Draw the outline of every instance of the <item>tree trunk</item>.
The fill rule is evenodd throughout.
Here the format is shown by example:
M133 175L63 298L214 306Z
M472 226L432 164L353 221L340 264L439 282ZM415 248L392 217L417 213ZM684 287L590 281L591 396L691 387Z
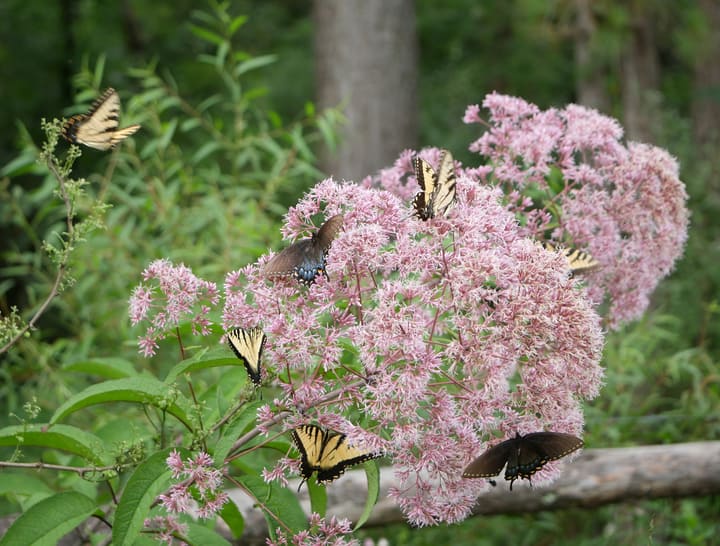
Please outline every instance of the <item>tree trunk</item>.
M75 68L73 67L72 63L75 58L76 50L74 31L77 24L76 20L77 14L77 2L74 0L62 0L59 2L60 14L60 32L62 36L64 49L63 56L67 60L60 65L60 83L62 91L61 98L62 103L67 104L74 104L74 95L71 83Z
M341 106L348 122L341 128L340 143L336 151L324 154L322 169L337 178L357 181L392 163L403 149L415 146L417 138L417 65L418 51L413 0L314 0L316 82L318 103L321 108Z
M621 88L623 107L623 122L628 140L651 141L653 136L652 123L656 116L659 105L657 100L659 88L660 69L651 9L641 2L631 2L629 6L631 20L628 37L621 60Z
M692 117L695 141L701 149L705 149L719 141L720 121L720 64L718 60L720 53L720 35L717 30L720 26L720 3L716 0L700 0L699 7L707 26L707 30L701 43L695 65L694 88L694 96L692 106Z
M145 52L145 42L143 35L141 22L136 13L130 1L131 0L123 0L121 7L122 20L123 26L123 33L126 45L129 51L134 54L141 54Z
M575 0L576 23L575 32L575 60L577 77L576 84L577 102L582 105L593 108L606 113L610 112L610 101L605 87L606 77L606 72L600 59L593 53L596 36L596 24L592 8L592 0Z

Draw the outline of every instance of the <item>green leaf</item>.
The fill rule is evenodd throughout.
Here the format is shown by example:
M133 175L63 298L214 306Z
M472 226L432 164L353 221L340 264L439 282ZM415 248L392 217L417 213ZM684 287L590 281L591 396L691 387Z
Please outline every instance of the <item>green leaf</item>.
M38 502L56 493L40 478L26 472L15 471L11 469L3 469L0 481L0 496L4 496L19 503L24 511Z
M252 393L259 394L261 399L261 393L256 390L255 385L250 385L250 381L246 370L242 367L237 366L223 371L222 380L217 382L214 395L214 404L217 411L217 415L224 415L238 402L238 398L242 396L242 400L250 400L247 394ZM211 403L209 396L208 403Z
M197 164L215 152L223 149L223 144L219 142L215 141L210 141L199 147L190 159L191 164Z
M161 150L165 150L172 140L176 130L178 123L178 119L172 119L169 123L165 124L163 130L163 134L158 142L158 146Z
M228 28L230 35L234 34L247 20L247 16L242 15L235 17L231 23Z
M180 125L180 132L187 132L191 131L195 129L201 125L201 121L196 118L188 118L183 121Z
M43 500L34 505L17 519L0 541L0 546L55 546L59 539L85 520L96 510L96 502L88 497L77 492L63 492Z
M328 147L330 151L334 151L337 146L337 141L335 128L324 118L322 117L317 119L317 127L323 137L323 143Z
M246 61L239 63L234 70L234 75L237 77L244 73L273 63L278 59L276 55L269 54L261 56L254 57Z
M168 488L171 482L171 472L166 463L167 458L172 449L166 449L155 453L139 465L131 475L124 490L116 511L112 533L113 545L126 545L133 544L143 527L144 520L148 515L151 506L157 496ZM177 449L183 457L187 456L187 450Z
M223 431L222 436L215 445L213 456L217 464L222 463L228 455L231 448L235 442L257 418L257 410L263 405L263 401L257 401L248 404L242 409L242 413Z
M289 528L289 533L295 534L307 528L307 518L296 495L291 490L273 483L269 484L264 482L261 478L255 476L248 475L237 478L257 500L263 503L261 508L268 525L270 538L275 539L275 530L279 526L278 518Z
M187 414L188 402L180 394L175 401L167 400L168 390L168 385L150 377L135 377L108 381L87 388L71 398L58 408L49 423L53 424L70 414L81 409L98 404L118 402L131 402L151 405L166 411L189 427L189 421Z
M33 425L16 425L0 429L0 446L34 446L55 449L75 454L99 466L104 466L111 463L110 457L105 454L103 441L95 435L78 428L71 426L59 424L52 426L41 424Z
M34 153L23 152L23 153L5 165L0 171L0 176L6 177L4 176L16 177L33 171L37 161L37 159Z
M215 357L208 357L204 351L201 355L180 362L173 367L167 375L164 382L167 384L174 382L178 377L186 373L222 366L238 366L243 367L242 361L233 355L225 356L219 358Z
M187 522L188 530L187 536L192 546L230 546L230 543L215 531L197 523L191 522ZM227 504L234 504L230 500Z
M374 507L378 501L380 488L380 473L379 466L376 460L370 460L363 463L367 478L368 488L368 493L365 506L363 512L355 525L354 530L358 529L367 521L371 514Z
M327 507L327 491L325 486L317 483L315 476L306 482L310 498L312 512L316 513L325 518Z
M213 32L201 27L191 24L190 27L190 31L202 40L218 45L222 44L225 41L223 37Z
M232 534L233 538L237 539L241 537L244 530L244 526L245 520L235 503L231 500L225 503L219 512L219 515L228 526Z
M93 76L93 88L100 88L103 80L104 68L105 68L106 58L105 54L101 54L98 59L95 68Z
M92 374L109 379L116 379L136 376L137 372L131 362L122 358L112 357L107 357L103 358L97 358L69 363L61 367L65 371L69 371Z
M0 495L14 494L19 495L27 495L39 493L45 493L50 495L54 492L46 483L36 476L30 475L24 472L17 472L10 469L4 469L2 472L2 480L0 480Z
M551 166L550 171L546 178L548 185L555 195L561 192L565 188L565 183L562 172L557 166Z

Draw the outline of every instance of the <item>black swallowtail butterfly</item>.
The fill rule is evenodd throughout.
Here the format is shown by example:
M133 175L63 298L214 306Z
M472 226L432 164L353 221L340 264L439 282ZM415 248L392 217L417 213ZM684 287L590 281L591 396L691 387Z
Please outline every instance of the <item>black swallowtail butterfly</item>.
M304 284L312 284L318 274L325 274L326 258L328 250L343 222L343 215L335 215L326 221L312 237L301 240L291 245L272 258L263 268L263 272L267 277L292 275L296 279Z
M463 478L488 478L498 475L507 463L504 478L510 481L510 490L515 479L528 479L550 461L556 460L577 450L583 446L582 440L570 434L554 432L536 432L523 435L516 433L516 437L504 441L490 448L468 465L463 473Z

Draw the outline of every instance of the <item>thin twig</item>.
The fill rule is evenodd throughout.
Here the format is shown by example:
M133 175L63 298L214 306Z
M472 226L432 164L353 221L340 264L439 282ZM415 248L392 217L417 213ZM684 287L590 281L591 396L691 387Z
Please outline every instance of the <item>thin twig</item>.
M329 392L318 400L318 404L329 400L333 400L350 388L352 388L363 385L365 381L356 381L339 389ZM233 445L229 452L232 453L237 451L240 447L260 434L261 434L261 428L257 427L238 439ZM279 413L270 420L263 422L263 428L268 428L279 423L287 417L293 414L291 411L287 410ZM232 460L236 457L232 455L226 458L226 463Z
M59 293L59 288L66 271L70 253L66 248L58 265L57 273L52 287L46 298L30 320L23 328L0 349L0 354L7 352L11 347L31 329L44 313L52 301ZM67 241L72 240L74 229L72 220L73 216L73 206L65 189L64 178L58 170L54 157L51 154L46 162L49 169L58 181L61 195L65 204L67 212L66 222L67 224Z
M124 465L120 464L110 465L102 467L79 467L46 463L41 461L25 463L9 461L0 461L0 468L4 467L9 468L25 468L42 469L63 471L67 471L76 473L82 477L86 474L91 473L111 471L118 471L124 467L128 467L133 465L127 464Z

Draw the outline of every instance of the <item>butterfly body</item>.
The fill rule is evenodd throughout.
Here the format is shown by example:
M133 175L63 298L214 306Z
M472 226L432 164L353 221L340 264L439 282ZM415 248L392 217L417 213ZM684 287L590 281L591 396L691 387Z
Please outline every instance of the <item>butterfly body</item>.
M267 339L264 333L260 328L256 327L251 329L237 328L226 333L227 339L229 345L238 358L242 360L251 379L256 386L260 385L262 380L261 359L263 350Z
M443 151L437 172L424 160L418 157L414 158L413 162L416 178L422 190L415 197L413 201L416 216L424 221L439 215L446 215L454 203L456 191L456 186L452 155L447 151Z
M284 257L291 262L296 264L292 269L292 275L295 279L304 284L312 284L318 274L325 274L327 252L318 243L316 236L311 238L299 241L286 249Z
M559 459L579 449L584 445L582 440L570 434L554 432L537 432L524 435L517 433L515 437L504 441L490 448L469 464L463 472L463 478L488 478L498 475L505 466L504 479L510 481L511 491L513 482L518 479L526 479L531 480L532 475L543 468L548 462Z
M62 128L62 136L67 140L73 143L79 143L89 147L103 151L111 148L140 129L140 125L133 125L119 129L119 123L120 101L119 96L113 88L108 88L92 105L89 111L85 114L74 115L65 122Z
M335 215L326 221L315 234L290 245L275 256L264 266L263 273L269 277L290 275L300 282L307 285L312 284L319 274L326 274L326 259L329 248L343 222L343 215Z
M570 269L573 274L581 273L596 269L600 265L598 261L594 259L590 253L576 249L565 247L559 247L547 241L542 241L541 244L546 250L559 253L566 257L569 263Z
M344 473L347 467L381 456L380 453L364 450L348 444L345 434L332 431L327 431L315 425L303 425L290 432L301 455L301 474L304 481L309 479L313 473L317 471L317 482L322 483L331 482Z

